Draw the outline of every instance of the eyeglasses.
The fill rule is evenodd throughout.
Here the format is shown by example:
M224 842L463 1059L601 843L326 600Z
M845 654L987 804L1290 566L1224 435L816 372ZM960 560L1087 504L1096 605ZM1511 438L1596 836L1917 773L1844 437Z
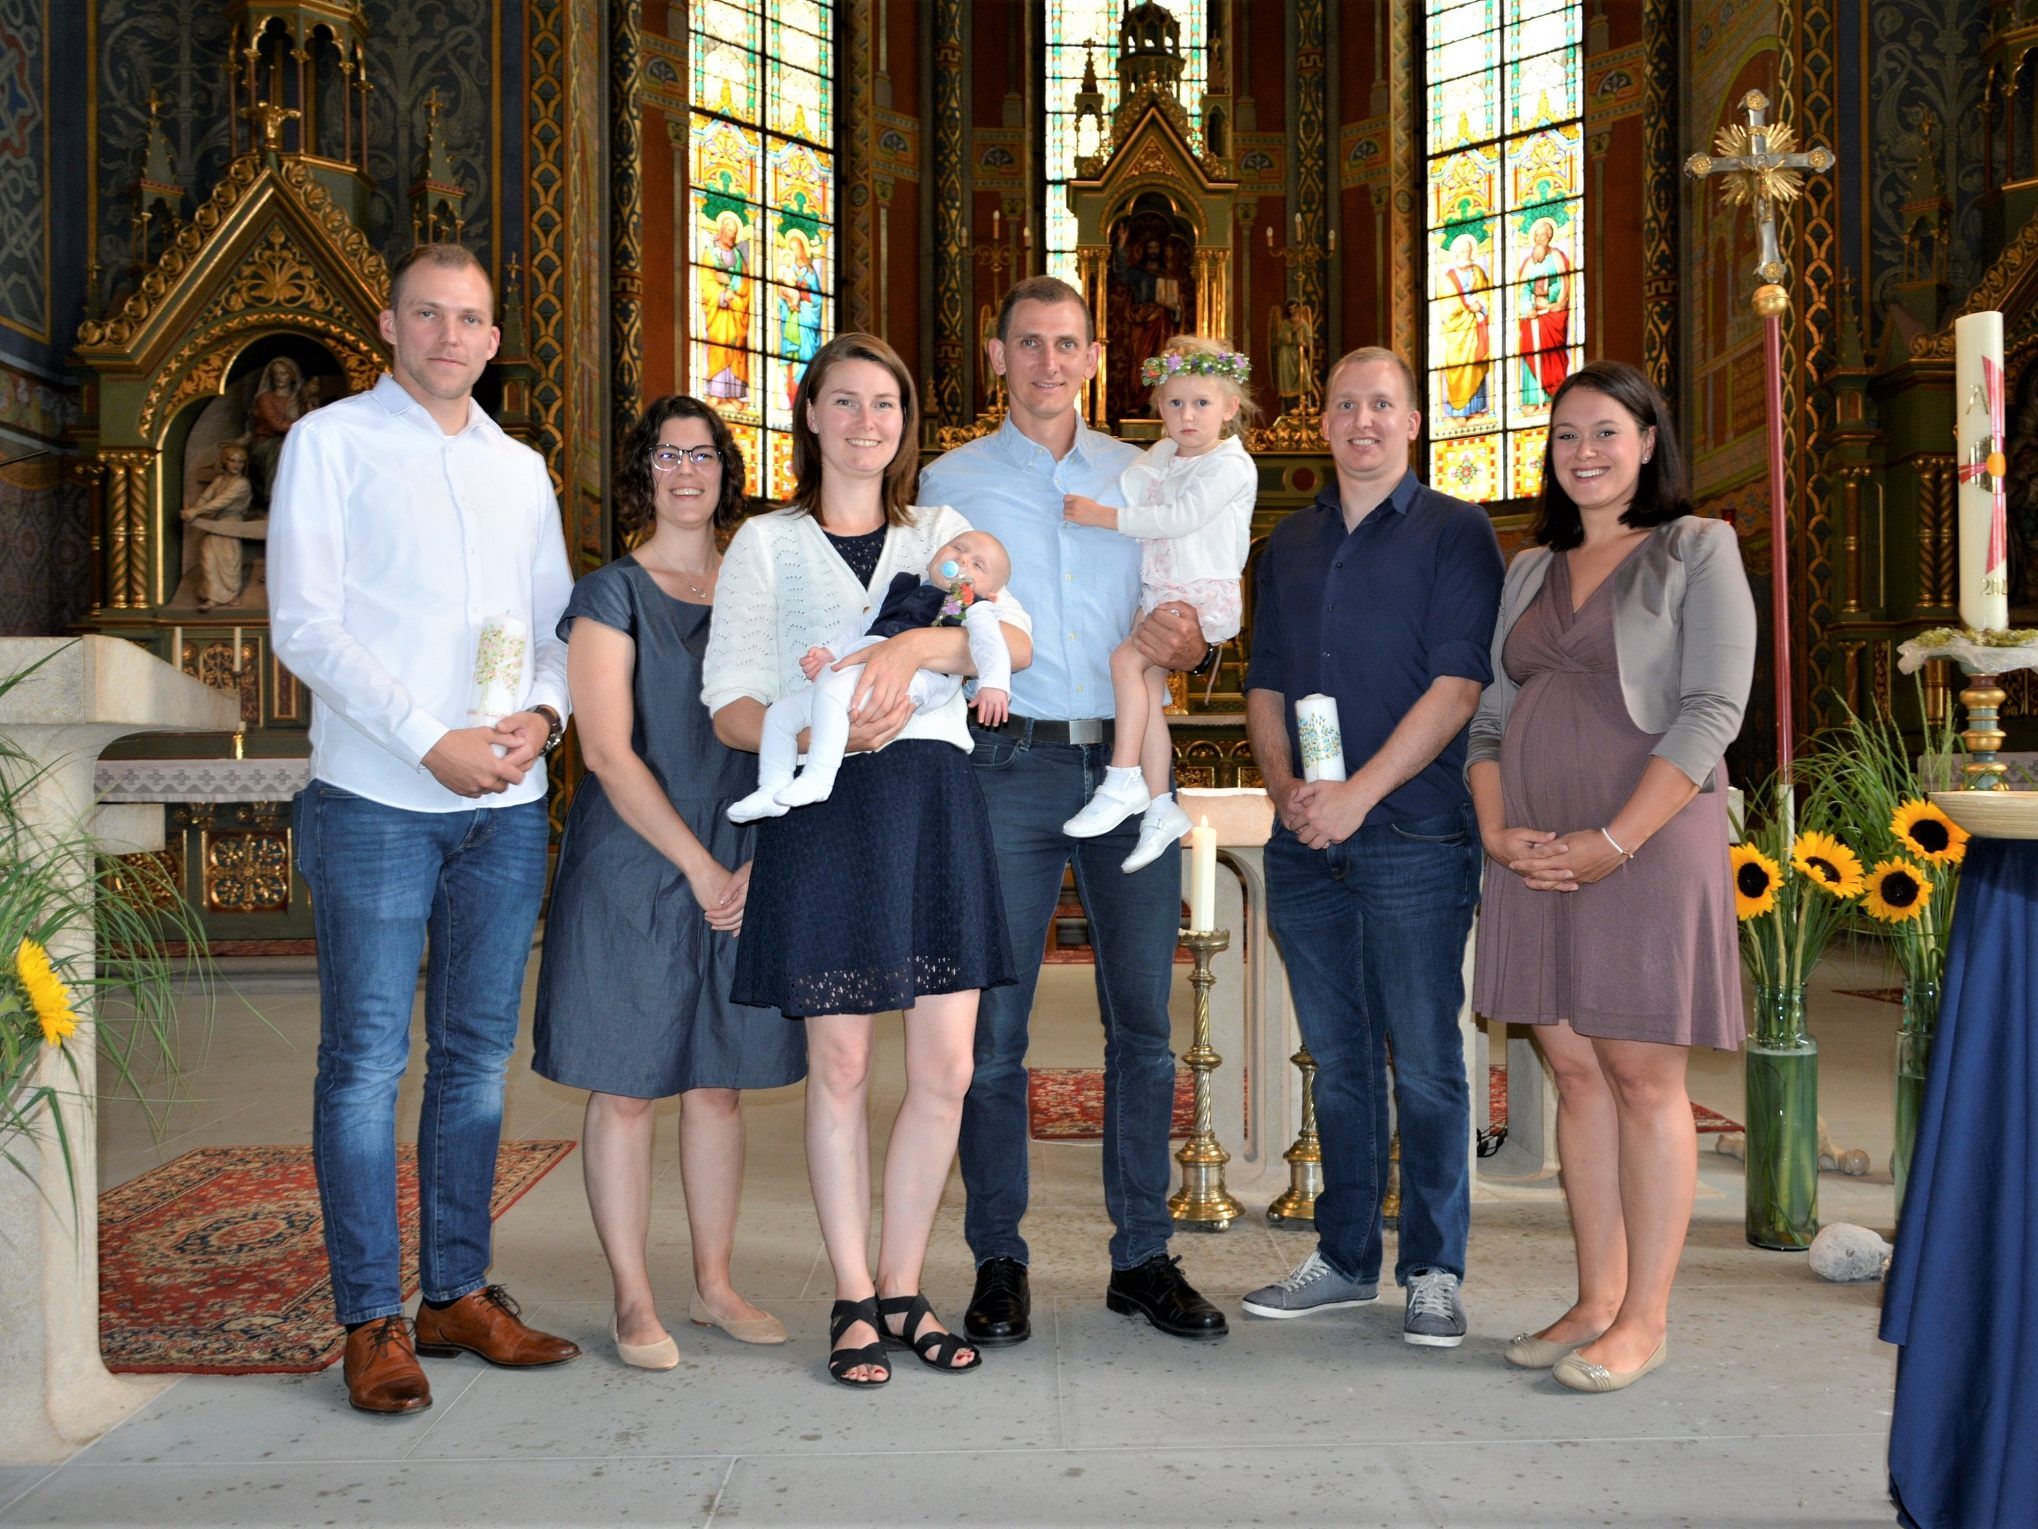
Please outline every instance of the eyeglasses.
M683 450L670 447L658 447L651 452L651 465L654 471L667 472L676 470L683 460L689 462L697 469L704 470L720 462L720 452L712 447L702 447Z

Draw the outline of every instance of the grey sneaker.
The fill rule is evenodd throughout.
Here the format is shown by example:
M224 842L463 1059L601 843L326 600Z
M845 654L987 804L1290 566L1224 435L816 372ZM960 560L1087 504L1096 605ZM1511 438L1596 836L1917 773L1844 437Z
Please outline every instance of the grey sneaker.
M1242 1300L1243 1311L1254 1316L1281 1319L1297 1317L1316 1312L1347 1308L1373 1301L1377 1296L1377 1283L1363 1283L1340 1275L1314 1251L1284 1279L1248 1293Z
M1460 1295L1460 1277L1445 1270L1425 1269L1413 1272L1409 1283L1404 1321L1404 1340L1410 1344L1422 1346L1455 1347L1461 1344L1467 1329L1466 1315Z

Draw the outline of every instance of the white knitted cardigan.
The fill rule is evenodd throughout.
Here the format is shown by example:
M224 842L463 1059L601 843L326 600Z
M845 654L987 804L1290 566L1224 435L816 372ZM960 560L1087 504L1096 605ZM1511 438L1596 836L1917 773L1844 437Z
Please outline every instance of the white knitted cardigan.
M935 549L972 527L948 505L913 507L911 524L890 526L871 583L860 586L813 516L790 509L756 515L741 525L729 545L719 575L710 638L704 662L702 701L711 714L745 696L767 704L805 684L798 661L810 647L831 643L847 625L866 626L898 572L922 575ZM965 700L959 693L949 703L909 720L899 737L937 739L970 750ZM1008 589L997 600L1001 622L1031 635L1031 619Z

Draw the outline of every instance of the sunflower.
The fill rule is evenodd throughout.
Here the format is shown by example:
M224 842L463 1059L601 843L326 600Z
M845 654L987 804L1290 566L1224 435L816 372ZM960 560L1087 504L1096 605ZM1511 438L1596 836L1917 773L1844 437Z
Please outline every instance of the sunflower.
M1781 879L1781 871L1776 862L1752 845L1743 843L1731 846L1730 860L1732 865L1737 917L1744 921L1770 913L1775 905L1777 889Z
M1912 799L1903 802L1893 817L1890 827L1905 849L1930 864L1958 864L1963 861L1969 834L1955 823L1936 805L1928 801Z
M1901 858L1882 861L1869 873L1864 904L1867 912L1876 919L1893 924L1918 919L1926 910L1934 887L1922 868Z
M1831 835L1814 831L1799 834L1792 848L1792 866L1829 894L1842 898L1853 898L1863 890L1865 883L1861 862L1854 852Z
M69 990L57 974L43 945L30 938L23 938L18 948L15 963L17 976L33 1007L47 1044L57 1046L77 1029L77 1018L72 1009Z

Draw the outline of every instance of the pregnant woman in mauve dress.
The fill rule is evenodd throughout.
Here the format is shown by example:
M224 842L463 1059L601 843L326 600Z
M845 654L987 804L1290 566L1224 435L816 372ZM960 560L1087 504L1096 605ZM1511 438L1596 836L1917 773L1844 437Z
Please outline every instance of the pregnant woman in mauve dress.
M1755 614L1732 526L1691 516L1667 404L1639 371L1600 361L1569 377L1555 397L1535 543L1510 566L1494 648L1494 677L1473 724L1467 772L1488 860L1476 958L1474 1007L1492 1019L1533 1026L1558 1082L1558 1148L1578 1259L1578 1299L1551 1325L1510 1342L1505 1357L1581 1391L1619 1390L1664 1362L1669 1298L1695 1195L1696 1142L1685 1076L1690 1046L1737 1049L1743 1036L1723 752L1738 732L1752 674Z

